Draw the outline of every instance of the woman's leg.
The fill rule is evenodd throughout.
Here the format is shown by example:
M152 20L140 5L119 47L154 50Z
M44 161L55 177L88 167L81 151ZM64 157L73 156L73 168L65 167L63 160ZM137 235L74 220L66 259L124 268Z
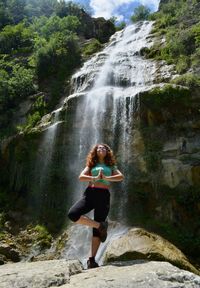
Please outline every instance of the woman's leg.
M106 191L99 191L97 192L101 194L95 194L98 195L94 211L94 221L98 222L96 223L104 222L106 219L108 215L110 207L110 194L108 190ZM97 227L93 227L93 233L92 242L91 253L92 257L95 257L96 255L101 242L101 240L99 236L99 231L95 228Z
M98 229L100 225L100 223L96 221L95 221L90 218L86 216L82 215L75 223L77 224L86 225L90 227Z
M94 209L93 201L92 200L89 193L89 195L87 194L86 196L86 194L88 190L87 188L86 191L82 198L73 205L70 209L68 213L68 215L69 219L77 224L86 225L90 227L98 229L100 225L100 223L84 215L85 214L86 214L92 210Z
M101 243L101 241L99 237L93 236L92 239L91 255L91 257L95 257L97 253L99 247Z

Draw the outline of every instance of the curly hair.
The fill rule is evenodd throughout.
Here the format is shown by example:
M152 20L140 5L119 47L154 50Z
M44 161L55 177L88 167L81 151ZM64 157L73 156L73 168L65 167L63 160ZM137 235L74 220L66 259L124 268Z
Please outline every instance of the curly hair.
M93 147L90 151L87 156L86 163L86 167L87 165L90 169L95 166L98 162L97 149L99 145L101 145L105 147L107 152L105 157L104 160L106 165L111 166L115 165L116 163L115 156L114 158L113 152L110 147L107 144L101 143L93 146Z

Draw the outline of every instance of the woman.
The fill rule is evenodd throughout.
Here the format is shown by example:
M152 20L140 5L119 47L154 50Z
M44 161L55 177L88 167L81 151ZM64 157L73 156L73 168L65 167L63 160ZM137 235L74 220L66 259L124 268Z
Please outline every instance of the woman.
M107 144L96 144L92 149L87 156L86 165L85 169L80 173L79 180L81 181L90 182L84 193L82 198L71 207L69 211L68 216L71 220L78 224L86 225L93 228L92 246L91 253L91 257L88 258L87 264L88 268L94 268L99 266L95 261L95 257L97 253L100 243L105 241L107 236L107 231L108 225L107 221L105 221L108 215L110 206L110 191L109 193L110 182L115 182L123 180L123 176L121 172L117 169L115 159L112 151ZM83 215L94 209L94 220L93 220Z

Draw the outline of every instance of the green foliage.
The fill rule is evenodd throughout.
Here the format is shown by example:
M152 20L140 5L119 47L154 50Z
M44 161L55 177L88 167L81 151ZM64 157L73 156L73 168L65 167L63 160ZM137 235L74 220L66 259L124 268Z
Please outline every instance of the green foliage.
M190 66L190 61L189 57L188 57L184 55L180 55L177 61L176 67L176 71L180 74L181 74L187 71Z
M46 227L42 225L36 225L34 229L33 229L36 233L37 231L36 240L35 238L36 243L40 245L43 248L49 248L51 245L52 237L49 233Z
M166 60L168 64L175 64L177 72L181 74L186 72L191 67L195 69L199 67L200 63L200 50L200 35L199 12L199 8L198 4L196 0L191 1L187 0L183 0L179 1L169 1L165 3L162 3L160 10L152 15L152 19L156 20L155 27L153 32L159 33L161 35L163 31L166 35L166 42L157 47L154 45L147 54L148 57L154 57L158 59L162 59Z
M82 7L79 5L71 1L66 2L65 0L60 0L57 6L56 14L60 17L70 16L71 15L76 16L80 19L85 12L84 12Z
M102 44L96 39L92 39L92 41L84 46L82 50L83 56L85 58L86 58L97 52L102 48Z
M49 41L44 44L44 46L37 50L34 55L35 61L36 71L39 81L40 81L49 76L53 75L62 79L70 74L75 67L80 63L80 52L77 41L77 37L72 34L67 35L63 33L57 32L51 37Z
M126 22L122 21L118 23L117 22L117 17L113 16L109 19L110 23L111 21L115 26L116 31L119 31L125 28L126 26Z
M34 19L33 23L30 27L30 28L33 32L37 32L37 34L41 37L43 37L48 40L54 35L52 34L59 32L68 34L73 32L75 33L77 32L79 27L80 27L80 23L77 17L75 16L69 16L61 18L57 16L53 16L49 18L42 16L42 17Z
M140 21L143 20L147 20L150 14L150 10L149 8L144 6L145 5L141 5L139 6L134 9L134 13L131 17L131 21L134 22Z
M23 48L27 48L30 52L33 47L33 36L30 30L24 25L26 24L22 22L14 26L10 25L5 26L1 32L0 33L0 53L3 54L16 53L17 49L18 51Z
M119 31L125 28L126 26L126 22L123 21L121 22L120 23L116 25L116 31Z
M10 95L12 99L16 99L17 102L25 98L29 95L33 94L36 91L33 80L34 78L33 72L31 69L27 69L23 67L18 64L16 64L13 68L12 75L8 82L9 87L10 91Z
M57 0L28 0L27 2L26 0L25 10L25 14L27 18L31 19L34 17L46 16L49 17L54 14L59 4Z
M172 85L168 84L161 88L157 87L144 94L143 98L144 104L148 106L146 107L151 107L151 109L160 111L160 109L170 107L176 107L176 105L186 105L188 104L189 90L185 88L181 87L175 87Z
M85 11L81 6L76 4L71 1L43 0L6 0L0 2L0 104L0 139L4 137L17 132L13 118L19 108L18 105L32 94L38 92L38 90L43 91L48 95L48 102L46 107L34 107L27 119L27 124L18 127L18 130L28 129L38 122L44 114L43 108L44 108L47 114L58 103L60 96L64 91L64 86L73 72L75 68L81 64L82 57L80 48L78 35L84 36L88 39L94 36L103 41L107 39L114 31L113 27L110 22L101 19L94 21ZM91 46L86 47L85 54L87 57L101 48L101 45L96 39ZM95 26L97 28L94 33Z
M10 24L10 25L14 25L20 23L24 18L28 19L28 21L31 21L33 17L39 17L43 15L49 17L54 14L55 14L57 7L61 4L56 0L7 0L5 1L1 1L0 6L0 28Z
M36 88L35 88L33 80L34 78L33 72L31 69L27 69L20 65L15 63L9 76L6 70L2 69L0 71L0 101L1 105L5 108L8 105L13 105L18 103L29 95L35 92Z
M18 131L25 132L23 133L28 133L32 127L33 128L41 119L43 115L44 116L47 112L47 105L44 99L44 96L42 95L37 98L35 102L32 106L32 113L28 115L26 123L22 125L19 125L16 127Z
M7 6L9 11L9 13L11 16L11 20L13 24L17 24L21 21L22 21L25 15L24 11L25 7L26 0L9 0L5 2L7 2Z
M1 1L3 2L0 2L0 29L6 25L10 23L9 14L5 6L5 2Z
M191 73L187 73L185 74L184 74L172 80L172 83L174 83L178 85L186 86L191 88L200 87L200 77L197 75L195 75Z

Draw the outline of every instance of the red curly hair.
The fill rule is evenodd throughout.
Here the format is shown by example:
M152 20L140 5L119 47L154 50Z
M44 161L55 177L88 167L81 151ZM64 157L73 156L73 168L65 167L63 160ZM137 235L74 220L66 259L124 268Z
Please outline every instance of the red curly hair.
M94 167L98 162L97 149L99 145L101 145L105 147L107 152L105 157L104 160L106 165L111 166L115 165L116 163L115 156L114 158L113 152L110 147L106 144L102 143L104 144L96 144L90 151L87 156L86 163L86 167L87 165L90 169Z

